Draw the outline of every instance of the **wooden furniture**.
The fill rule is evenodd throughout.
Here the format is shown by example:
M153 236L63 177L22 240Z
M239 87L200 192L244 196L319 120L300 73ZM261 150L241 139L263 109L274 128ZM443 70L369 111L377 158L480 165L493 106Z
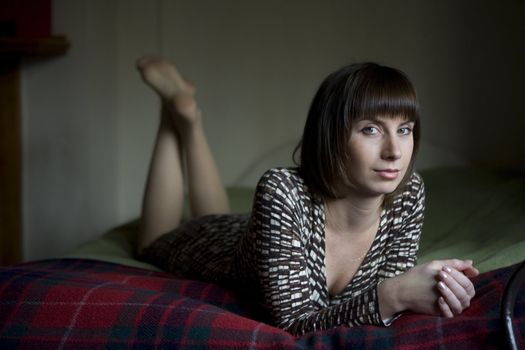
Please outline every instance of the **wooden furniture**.
M65 37L58 36L47 38L0 38L0 265L6 265L20 262L22 258L22 159L21 99L20 94L21 83L20 78L23 57L50 57L63 54L69 49L69 44Z

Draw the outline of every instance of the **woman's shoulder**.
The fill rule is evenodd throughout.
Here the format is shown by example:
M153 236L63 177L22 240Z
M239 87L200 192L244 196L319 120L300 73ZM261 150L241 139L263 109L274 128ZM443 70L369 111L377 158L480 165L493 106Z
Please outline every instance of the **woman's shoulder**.
M413 194L417 194L424 193L424 182L422 177L419 173L415 172L413 172L408 179L404 186L404 188L403 192L408 192Z
M417 207L424 206L425 196L425 190L423 178L419 173L413 172L408 179L404 185L402 190L394 198L393 203L393 207L394 211L398 211L406 214L407 213Z
M276 167L268 170L262 175L259 181L259 186L268 186L272 187L279 188L290 186L303 186L304 182L301 176L300 176L298 168L294 167Z
M274 195L278 197L287 197L288 200L296 202L301 202L310 201L312 196L302 177L298 168L296 167L277 167L267 170L261 177L258 184L256 193L261 194L267 194Z

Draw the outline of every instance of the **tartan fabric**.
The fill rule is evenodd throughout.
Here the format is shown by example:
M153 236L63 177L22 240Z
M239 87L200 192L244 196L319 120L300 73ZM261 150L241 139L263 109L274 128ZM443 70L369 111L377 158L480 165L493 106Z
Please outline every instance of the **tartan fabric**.
M418 315L403 315L388 329L374 326L342 327L295 337L285 331L256 320L256 312L249 299L216 285L196 281L176 279L172 275L98 261L78 259L56 259L0 268L0 349L142 349L165 348L190 349L210 348L237 349L324 349L341 348L364 349L495 349L503 347L504 340L499 317L499 306L505 285L516 265L485 273L476 278L477 295L469 309L462 316L451 319ZM518 343L525 346L525 287L521 288L516 304L515 315Z

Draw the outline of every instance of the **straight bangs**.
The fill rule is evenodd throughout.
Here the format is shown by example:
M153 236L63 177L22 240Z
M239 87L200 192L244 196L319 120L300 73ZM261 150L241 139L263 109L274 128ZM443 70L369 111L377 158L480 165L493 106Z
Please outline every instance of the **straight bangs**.
M404 73L396 69L373 64L357 72L358 78L351 81L348 91L355 95L348 99L347 115L352 116L353 122L365 119L375 120L377 117L390 118L404 117L407 121L416 122L419 120L419 105L414 87Z

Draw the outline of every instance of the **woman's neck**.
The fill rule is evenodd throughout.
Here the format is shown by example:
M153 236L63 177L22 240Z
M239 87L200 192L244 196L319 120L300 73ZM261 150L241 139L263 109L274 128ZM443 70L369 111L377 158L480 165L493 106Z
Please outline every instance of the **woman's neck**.
M340 233L359 234L369 232L372 226L377 226L381 212L384 196L359 198L352 196L339 199L329 199L325 201L327 216L327 225L335 232Z

